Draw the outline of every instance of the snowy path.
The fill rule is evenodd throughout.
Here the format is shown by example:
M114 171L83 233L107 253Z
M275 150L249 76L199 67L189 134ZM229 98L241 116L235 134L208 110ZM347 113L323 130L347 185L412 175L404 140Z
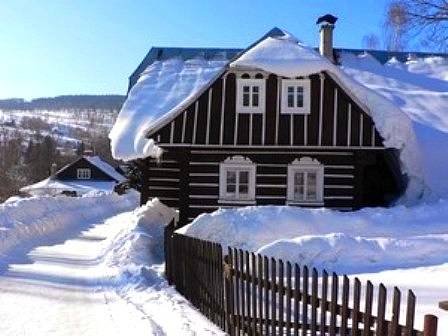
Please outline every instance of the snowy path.
M0 325L0 335L146 335L173 335L218 334L219 332L187 304L172 288L168 287L156 270L149 267L145 272L152 278L146 283L137 283L133 287L131 278L123 282L123 272L115 254L119 253L127 257L126 249L129 244L129 236L135 228L132 211L109 218L102 223L90 225L90 229L79 232L75 239L71 233L70 238L61 244L37 247L27 253L28 261L22 264L10 264L6 272L0 275L0 314L2 321Z

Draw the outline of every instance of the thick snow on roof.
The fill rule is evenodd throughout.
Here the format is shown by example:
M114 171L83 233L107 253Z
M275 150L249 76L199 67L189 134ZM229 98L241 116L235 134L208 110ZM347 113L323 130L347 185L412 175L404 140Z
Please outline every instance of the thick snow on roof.
M186 108L212 82L223 72L227 62L226 60L207 60L200 58L185 60L175 58L162 61L157 61L148 66L130 92L109 135L111 142L112 157L127 161L151 156L156 157L161 154L161 149L156 146L153 139L146 138L148 133Z
M48 195L53 196L60 194L64 191L72 191L77 193L77 195L83 195L89 193L102 192L109 193L113 192L116 184L115 182L107 181L81 180L71 180L65 181L59 180L49 177L49 178L28 186L26 186L20 189L21 192L36 196Z
M411 121L408 116L399 109L393 102L349 77L338 67L327 60L311 48L299 42L294 36L285 32L284 36L276 37L268 37L244 53L229 65L234 68L251 68L260 69L286 77L304 76L325 71L329 73L347 92L352 94L361 105L365 107L375 123L378 130L384 139L385 146L399 149L402 169L410 179L406 195L409 199L415 199L421 196L424 186L423 176L420 164L419 151Z
M84 156L85 159L105 173L114 179L119 182L123 182L125 179L125 177L117 172L114 168L106 162L102 160L99 156Z
M344 71L355 80L393 102L412 119L413 125L421 152L422 169L425 182L436 197L448 197L448 175L446 171L448 152L448 82L443 79L448 78L448 64L438 57L412 60L405 63L401 63L393 59L389 61L386 65L382 65L368 54L357 56L349 54L342 54L340 60Z

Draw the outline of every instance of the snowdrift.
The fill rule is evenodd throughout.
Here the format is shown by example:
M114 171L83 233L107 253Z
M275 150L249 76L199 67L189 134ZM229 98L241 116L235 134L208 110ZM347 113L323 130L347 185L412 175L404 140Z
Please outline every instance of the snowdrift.
M99 194L87 195L83 197L67 197L63 196L53 197L44 197L14 198L0 205L0 255L3 255L16 246L26 244L31 241L68 230L82 226L84 223L102 219L124 211L128 211L136 207L139 201L139 194L135 192L131 192L122 196L115 194Z
M225 246L236 247L300 263L336 271L350 273L432 265L448 262L448 200L440 200L434 203L417 205L413 207L397 206L391 209L371 208L346 213L323 209L308 209L284 206L249 207L236 209L222 209L210 214L203 214L190 224L178 231L190 236L218 242Z

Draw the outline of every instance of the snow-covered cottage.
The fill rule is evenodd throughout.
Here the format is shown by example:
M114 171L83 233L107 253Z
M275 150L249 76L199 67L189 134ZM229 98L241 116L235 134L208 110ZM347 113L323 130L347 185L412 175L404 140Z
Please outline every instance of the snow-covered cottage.
M387 206L401 196L420 197L426 188L417 141L411 119L390 97L375 89L377 82L369 89L368 69L352 67L355 61L372 60L381 68L391 58L405 63L409 53L390 53L373 50L370 55L361 50L333 49L333 30L337 19L329 14L318 19L321 39L319 52L303 44L288 32L275 28L246 49L152 48L130 78L128 97L110 134L113 155L119 159L136 161L144 174L142 203L152 196L179 210L181 226L201 213L213 211L221 207L275 204L350 210L368 206Z
M20 189L20 192L34 196L43 195L55 196L63 194L73 196L79 196L91 192L113 192L117 184L125 181L125 177L122 175L113 167L98 156L90 156L86 155L81 157L57 171L53 172L50 177L34 184L26 186Z

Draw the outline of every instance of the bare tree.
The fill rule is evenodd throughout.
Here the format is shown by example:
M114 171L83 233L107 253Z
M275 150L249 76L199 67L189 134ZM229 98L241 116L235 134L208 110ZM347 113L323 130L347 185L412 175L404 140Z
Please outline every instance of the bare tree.
M373 33L369 33L371 34L364 35L363 39L362 37L362 42L363 48L372 50L375 49L379 49L380 45L380 41L379 37L375 34Z
M448 0L395 0L388 5L388 13L393 13L393 17L398 20L400 24L404 24L404 28L412 38L413 35L420 38L420 43L425 47L429 47L446 50L448 46ZM388 14L386 24L389 18ZM394 22L388 22L391 24Z
M386 48L391 51L402 51L406 46L408 41L409 35L408 37L410 23L408 15L407 7L405 3L407 1L414 1L412 0L394 0L389 3L387 8L385 22L384 26L385 34L385 38Z

